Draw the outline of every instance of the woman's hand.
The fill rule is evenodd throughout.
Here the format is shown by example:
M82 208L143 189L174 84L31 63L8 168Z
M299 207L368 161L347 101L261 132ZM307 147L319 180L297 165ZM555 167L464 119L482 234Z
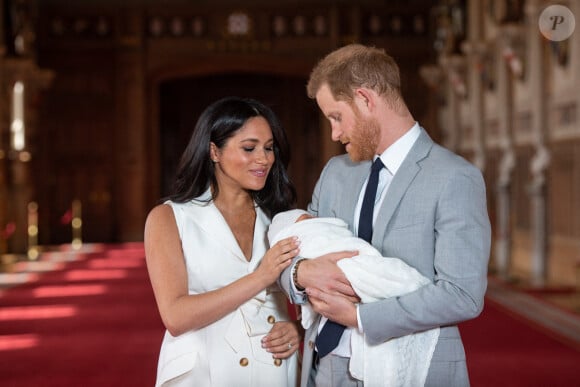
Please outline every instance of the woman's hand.
M263 278L267 286L276 281L281 272L291 264L292 260L298 253L299 249L298 250L299 243L297 237L290 237L281 240L273 246L267 251L255 272Z
M289 357L300 348L300 344L302 341L304 332L299 321L282 321L275 323L270 331L262 340L262 347L272 354L273 358L285 359Z

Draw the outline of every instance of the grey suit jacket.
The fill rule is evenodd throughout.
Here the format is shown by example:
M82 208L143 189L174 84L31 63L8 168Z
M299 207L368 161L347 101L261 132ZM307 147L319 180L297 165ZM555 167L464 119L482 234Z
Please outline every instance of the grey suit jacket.
M479 170L459 156L434 143L423 128L421 134L392 180L374 226L372 243L385 256L397 257L414 267L425 277L432 279L432 283L408 294L368 304L361 304L359 309L362 326L368 343L381 343L389 339L441 326L440 335L427 377L426 386L469 386L464 350L457 324L478 316L482 311L487 282L487 270L490 250L491 232L487 209L485 184ZM370 162L353 163L346 154L331 159L324 168L316 185L308 211L317 216L338 217L347 222L352 230L354 211L362 186L370 171ZM312 360L312 351L318 323L306 332L301 386L307 386ZM280 284L292 300L297 300L290 287L290 269L281 274Z

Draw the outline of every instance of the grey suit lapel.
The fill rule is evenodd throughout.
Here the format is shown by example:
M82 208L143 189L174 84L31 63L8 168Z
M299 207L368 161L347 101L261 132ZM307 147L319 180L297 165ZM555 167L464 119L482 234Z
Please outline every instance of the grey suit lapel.
M390 183L386 196L380 209L375 222L373 236L372 240L374 245L380 245L380 241L384 240L387 227L396 209L410 185L421 168L419 162L427 156L433 144L433 142L426 132L421 127L421 132L415 143Z
M351 230L354 230L353 224L355 217L355 209L358 202L362 187L369 175L372 162L370 161L365 161L356 165L355 173L352 173L352 180L344 181L345 205L338 207L345 212L337 216L347 221L347 223L351 225Z

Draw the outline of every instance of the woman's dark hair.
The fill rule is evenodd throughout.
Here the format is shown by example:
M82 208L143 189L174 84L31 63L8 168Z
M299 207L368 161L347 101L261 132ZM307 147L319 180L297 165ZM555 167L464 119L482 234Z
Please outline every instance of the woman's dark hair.
M252 117L263 117L268 123L273 134L275 160L263 189L250 192L254 200L262 210L271 217L280 212L293 208L296 201L296 193L295 188L287 173L287 168L290 161L290 148L285 132L273 111L262 103L253 99L234 97L227 97L213 103L202 112L196 124L189 142L182 156L178 167L173 191L167 199L180 203L184 203L200 196L211 186L214 200L219 194L215 173L215 167L210 157L210 143L213 142L218 148L222 148L229 139Z

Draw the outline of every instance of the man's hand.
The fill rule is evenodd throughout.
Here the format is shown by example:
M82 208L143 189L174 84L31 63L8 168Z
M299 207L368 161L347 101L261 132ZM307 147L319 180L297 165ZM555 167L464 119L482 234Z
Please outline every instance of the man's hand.
M308 295L310 304L316 312L324 316L333 321L349 327L358 327L357 313L356 304L352 302L348 299L341 295L325 293L315 288L307 288L306 291Z
M343 251L341 252L327 254L314 259L307 259L301 262L297 275L298 283L301 287L308 288L315 288L325 293L341 295L352 302L358 302L359 300L354 290L341 269L337 266L336 262L342 259L353 257L359 253L356 251Z

